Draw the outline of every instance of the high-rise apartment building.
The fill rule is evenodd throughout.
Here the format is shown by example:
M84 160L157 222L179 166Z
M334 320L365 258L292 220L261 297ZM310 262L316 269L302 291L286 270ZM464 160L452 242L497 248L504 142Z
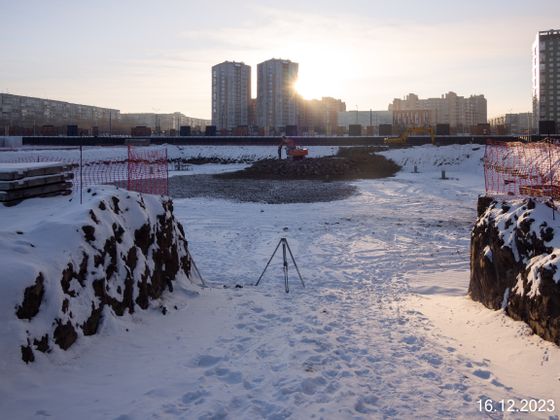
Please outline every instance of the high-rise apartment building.
M212 67L212 125L216 126L218 130L230 130L242 126L247 126L249 122L249 110L251 98L251 67L241 62L232 62L226 61Z
M389 110L393 111L394 119L394 124L401 125L406 128L410 125L415 125L409 121L416 121L418 126L434 126L437 124L447 124L455 130L459 132L464 132L468 131L473 127L479 124L483 124L487 122L487 101L484 95L472 95L467 98L458 95L454 92L449 92L437 98L420 99L416 94L409 94L403 99L394 99L393 103L389 105ZM422 115L421 121L417 121L421 111ZM411 114L412 110L416 113Z
M272 59L257 65L257 124L268 133L279 133L288 126L297 124L297 97L294 85L298 76L298 64L289 60L276 59Z
M538 128L538 121L548 120L555 121L557 129L560 125L560 30L538 31L532 49L532 62L533 110L534 126Z

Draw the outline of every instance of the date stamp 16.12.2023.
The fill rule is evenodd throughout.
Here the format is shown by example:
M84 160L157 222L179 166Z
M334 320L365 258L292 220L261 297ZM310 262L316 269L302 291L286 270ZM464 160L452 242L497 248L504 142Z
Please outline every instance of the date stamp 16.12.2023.
M553 413L556 409L556 405L554 399L504 399L495 401L491 399L479 399L477 402L479 411L488 413L493 412L527 413L535 413L539 412L544 413Z

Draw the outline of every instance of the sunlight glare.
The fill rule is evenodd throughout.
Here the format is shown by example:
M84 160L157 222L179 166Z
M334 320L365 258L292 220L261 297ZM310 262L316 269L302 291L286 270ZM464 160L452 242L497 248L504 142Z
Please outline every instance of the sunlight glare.
M299 63L298 79L294 85L295 91L305 99L320 99L324 97L332 97L341 96L351 73L351 66L354 61L348 49L344 53L339 53L340 60L332 60L332 52L324 49L315 47L314 51L310 48L301 49L295 55L295 61Z
M305 73L299 75L298 80L295 82L294 87L297 93L298 93L305 99L319 99L323 97L323 96L327 96L328 86L329 81L324 78L317 75L313 77L306 77Z

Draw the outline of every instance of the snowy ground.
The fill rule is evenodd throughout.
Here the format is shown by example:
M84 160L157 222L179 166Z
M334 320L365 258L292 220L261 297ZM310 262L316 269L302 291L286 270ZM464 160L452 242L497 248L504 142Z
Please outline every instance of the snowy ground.
M513 399L518 409L523 398L552 399L560 406L560 350L555 346L529 334L524 326L467 299L470 230L475 218L476 198L484 186L478 146L424 147L386 152L405 168L394 179L354 181L359 193L345 200L326 203L269 205L200 198L175 200L175 214L183 222L193 258L211 286L196 297L176 295L169 299L180 308L163 316L156 312L137 313L122 322L122 328L111 327L71 348L66 359L55 358L30 365L0 366L0 409L4 418L97 418L120 419L174 418L297 418L517 418L558 416L558 408L554 413L492 414L480 413L478 399ZM286 236L307 286L303 290L290 264L290 294L284 292L280 257L274 259L258 288L250 285L256 281L280 238ZM449 179L439 180L442 168ZM420 173L411 173L415 164Z
M277 146L186 146L164 145L162 146L151 146L155 148L166 148L169 159L216 158L227 158L232 160L247 161L269 158L277 158ZM14 162L19 160L30 161L34 158L45 159L60 159L64 161L79 161L79 147L46 147L40 148L33 146L25 146L20 148L7 150L0 150L0 162ZM97 147L93 146L85 146L83 150L83 160L103 160L126 159L128 150L126 146ZM338 147L332 146L316 146L309 149L309 157L317 157L336 154Z

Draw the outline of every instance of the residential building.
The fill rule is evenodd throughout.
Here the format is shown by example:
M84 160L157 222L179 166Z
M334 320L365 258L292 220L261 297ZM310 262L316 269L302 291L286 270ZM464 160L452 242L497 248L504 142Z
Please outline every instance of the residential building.
M178 133L181 126L190 126L195 132L200 132L204 131L205 127L211 125L211 121L207 119L193 118L178 112L172 113L120 113L121 117L120 124L128 131L133 127L142 126L149 127L155 135Z
M189 126L198 131L203 131L206 125L210 125L210 120L188 117L178 112L166 114L146 113L122 113L117 109L106 108L77 104L61 101L1 93L0 98L0 135L64 135L68 133L68 126L77 126L79 134L99 135L116 134L129 135L132 127L141 126L150 127L155 134L178 132L181 126Z
M538 127L539 121L555 121L557 132L560 127L560 30L538 31L532 47L532 75L533 97L533 110L534 126Z
M251 67L241 62L230 61L226 61L212 67L212 124L219 130L231 130L238 127L245 127L249 125L249 112L251 97Z
M77 125L81 128L94 131L94 127L101 133L109 133L118 127L120 118L120 110L79 104L55 100L1 93L0 94L0 134L34 135L38 135L43 131L42 126L51 127L50 133L65 133L66 125Z
M310 135L314 134L327 135L332 135L336 134L338 125L338 113L346 111L346 105L342 100L329 97L324 97L320 100L315 99L309 100L300 98L298 109L298 125L300 133Z
M338 112L337 121L338 126L344 127L347 132L350 125L359 125L363 127L371 127L367 133L370 135L379 134L379 126L385 124L393 124L393 111L387 111L374 110L364 111L356 110Z
M265 134L269 134L285 132L287 126L297 126L298 103L297 96L294 86L298 76L298 64L289 60L277 59L271 59L257 65L257 107L256 109L258 126L264 129Z
M533 133L533 113L509 113L488 119L493 132L497 134L529 135Z
M389 105L389 110L394 112L394 118L398 118L393 122L397 126L401 125L404 128L428 125L434 127L438 124L448 124L456 132L467 132L479 124L483 124L487 122L487 102L484 95L472 95L467 98L458 95L454 92L449 92L438 98L421 99L416 95L411 93L403 99L394 99L392 104ZM409 111L419 111L411 116Z

